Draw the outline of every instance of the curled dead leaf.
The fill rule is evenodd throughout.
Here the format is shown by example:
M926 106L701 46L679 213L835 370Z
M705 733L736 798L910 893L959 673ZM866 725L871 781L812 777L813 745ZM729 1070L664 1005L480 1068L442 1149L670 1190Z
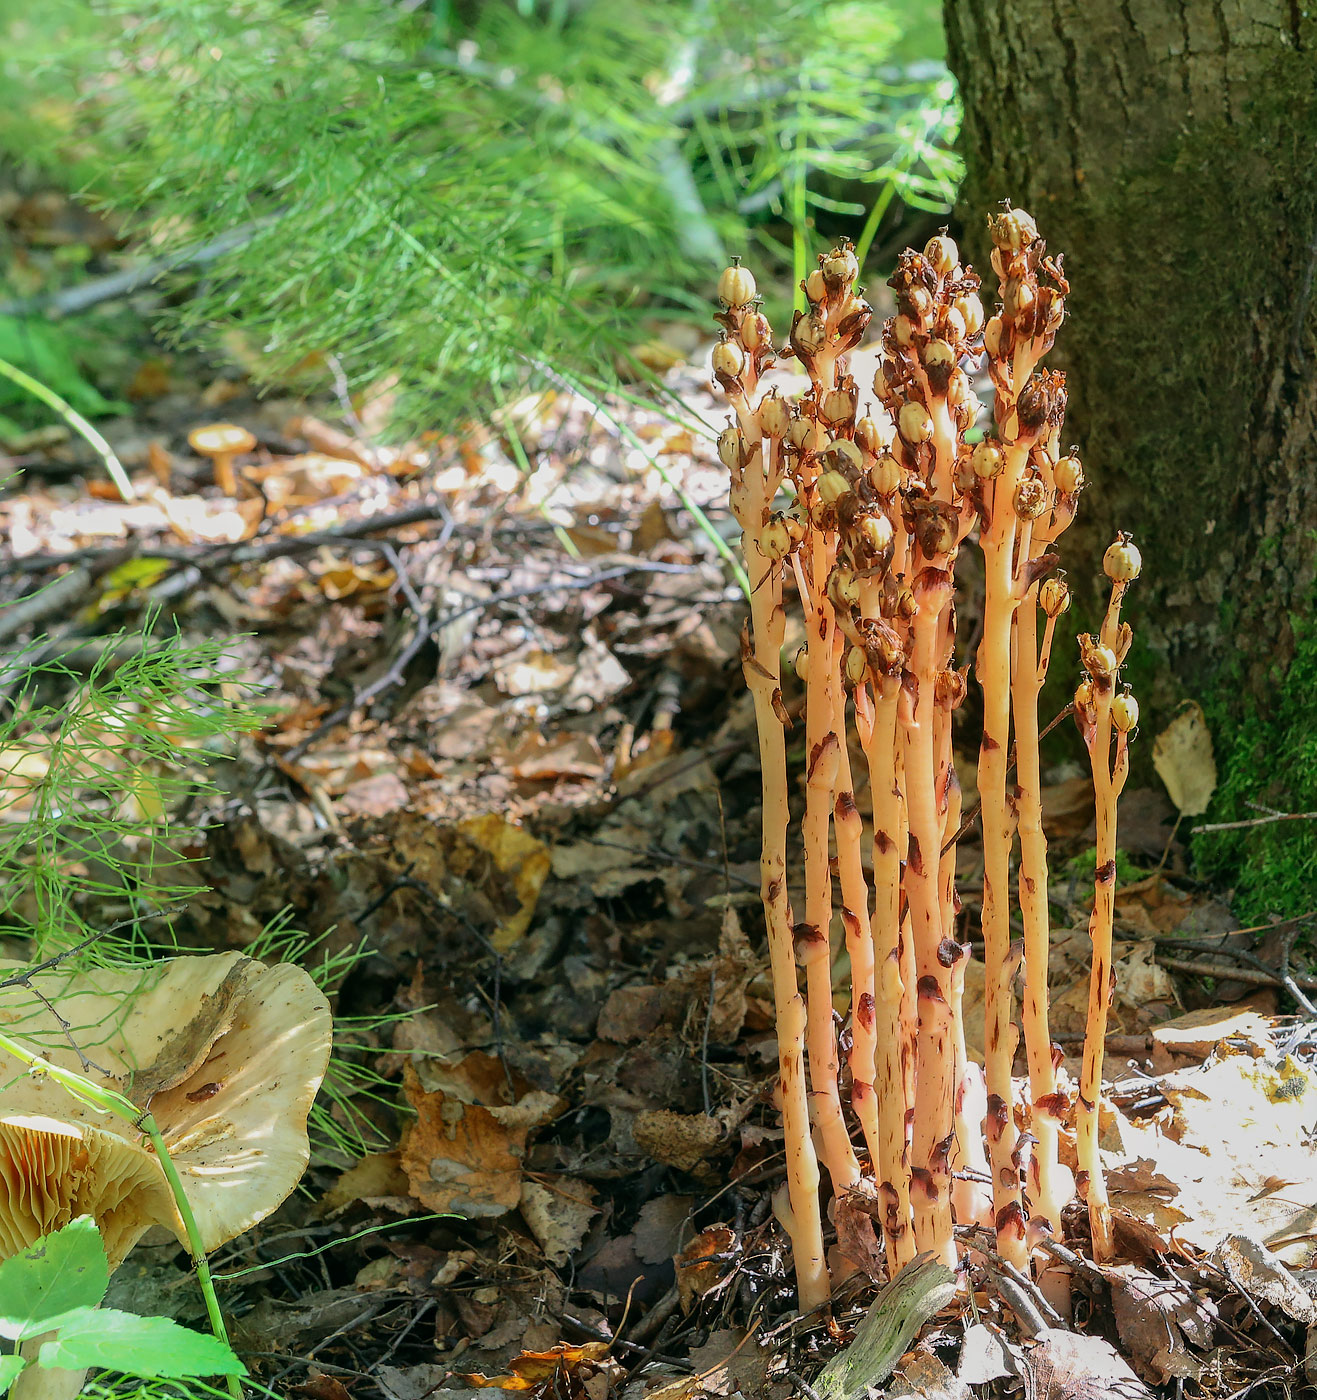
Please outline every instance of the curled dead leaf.
M1211 733L1201 706L1196 701L1186 701L1169 725L1158 735L1153 747L1153 765L1182 816L1198 816L1206 811L1217 785L1217 773Z

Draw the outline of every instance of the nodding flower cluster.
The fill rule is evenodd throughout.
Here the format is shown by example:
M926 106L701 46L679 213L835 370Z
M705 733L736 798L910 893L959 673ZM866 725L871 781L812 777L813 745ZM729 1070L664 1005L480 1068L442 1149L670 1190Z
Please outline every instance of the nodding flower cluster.
M1001 305L986 319L978 278L945 234L902 256L892 279L898 313L884 325L870 403L846 367L871 318L850 243L836 245L802 284L807 303L778 351L749 270L734 264L721 275L713 371L735 414L719 441L752 588L741 658L756 710L763 781L762 886L779 1042L779 1089L789 1170L775 1207L792 1240L802 1309L829 1299L818 1184L820 1158L836 1194L869 1194L892 1272L925 1251L955 1264L955 1223L993 1227L1001 1256L1022 1267L1043 1235L1056 1230L1077 1183L1059 1158L1059 1138L1073 1107L1047 1027L1047 856L1041 818L1038 703L1058 620L1070 604L1054 544L1073 519L1085 476L1078 458L1059 447L1066 395L1063 375L1039 369L1064 316L1068 283L1025 212L1007 208L989 221ZM1117 616L1120 598L1140 563L1124 536L1107 553L1113 603L1099 637L1081 639L1085 676L1074 708L1092 755L1100 820L1090 1032L1076 1112L1080 1190L1087 1193L1097 1242L1110 1238L1094 1135L1110 970L1115 808L1138 707L1115 687L1130 635ZM954 562L971 538L982 552L985 582L983 629L973 668L984 708L979 767L984 853L985 1068L968 1058L961 1007L969 947L960 941L954 858L963 812L952 752L952 715L967 694L969 665L957 665ZM802 608L806 640L794 663L804 685L803 907L793 909L787 893L788 780L781 659L789 597ZM1011 991L1022 953L1010 940L1012 851L1017 828L1028 1096L1017 1105L1012 1070L1017 1038ZM840 1042L834 1022L832 927L835 912L850 956L850 1027ZM870 878L846 735L852 716L872 801ZM793 400L762 384L777 359L796 358L810 387ZM983 412L969 374L985 357L992 388L992 432L973 445L967 440ZM842 1099L844 1082L863 1145L858 1153ZM1012 733L1017 774L1007 792Z

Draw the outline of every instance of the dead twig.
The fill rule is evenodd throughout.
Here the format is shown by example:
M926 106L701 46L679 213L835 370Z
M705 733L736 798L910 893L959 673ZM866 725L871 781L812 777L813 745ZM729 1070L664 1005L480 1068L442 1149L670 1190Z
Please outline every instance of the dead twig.
M1275 971L1257 969L1246 966L1239 967L1220 963L1170 957L1157 956L1159 964L1167 969L1202 976L1208 976L1247 983L1252 985L1286 987L1286 983ZM1295 984L1295 989L1317 990L1317 977L1291 974L1290 981Z
M1317 811L1296 813L1272 812L1256 818L1225 822L1199 825L1191 828L1191 834L1202 834L1251 828L1288 821L1308 821L1317 820Z

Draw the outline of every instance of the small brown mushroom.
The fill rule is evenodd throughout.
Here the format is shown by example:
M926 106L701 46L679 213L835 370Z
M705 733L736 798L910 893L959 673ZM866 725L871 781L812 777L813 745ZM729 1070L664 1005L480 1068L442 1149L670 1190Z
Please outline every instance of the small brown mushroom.
M212 460L215 483L227 497L237 497L237 482L233 467L233 458L253 451L256 445L256 438L248 429L233 424L217 423L197 428L189 434L188 443L195 452Z

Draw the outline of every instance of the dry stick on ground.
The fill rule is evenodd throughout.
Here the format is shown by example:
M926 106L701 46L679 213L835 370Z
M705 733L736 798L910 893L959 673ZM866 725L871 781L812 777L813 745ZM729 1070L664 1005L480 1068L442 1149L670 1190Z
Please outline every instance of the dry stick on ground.
M783 526L771 520L771 509L782 475L781 452L786 423L772 410L756 414L749 401L746 379L753 388L772 347L753 302L754 280L742 269L732 268L720 280L724 327L735 335L737 343L721 346L715 373L731 398L740 423L720 435L718 452L732 473L732 508L742 528L745 568L751 580L751 625L742 635L742 667L754 702L759 742L763 799L761 871L761 894L765 913L778 1040L779 1085L787 1163L786 1199L775 1203L792 1242L801 1309L810 1310L827 1302L830 1292L822 1238L817 1157L810 1132L805 1070L806 1007L798 987L786 867L788 785L781 685L781 649L785 625L781 564L790 543ZM754 346L745 345L747 321ZM770 431L761 430L761 416Z
M1075 710L1090 758L1096 797L1096 873L1094 906L1090 922L1092 949L1088 1010L1076 1122L1077 1182L1088 1203L1094 1258L1101 1262L1112 1257L1113 1243L1110 1209L1098 1149L1098 1119L1107 1017L1114 985L1112 950L1116 872L1116 805L1128 773L1128 738L1138 721L1138 705L1127 691L1117 696L1115 686L1133 636L1128 624L1120 623L1120 605L1127 587L1140 573L1140 555L1124 534L1106 551L1103 568L1112 582L1111 598L1098 636L1080 637L1081 657L1087 676L1076 695Z

